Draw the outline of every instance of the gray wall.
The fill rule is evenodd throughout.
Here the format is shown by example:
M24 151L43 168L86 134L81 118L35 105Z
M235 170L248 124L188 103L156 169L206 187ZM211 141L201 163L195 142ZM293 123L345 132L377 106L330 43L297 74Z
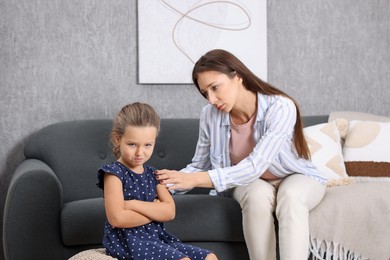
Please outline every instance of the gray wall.
M136 1L50 0L45 1L27 0L0 0L0 196L1 221L7 187L16 164L23 159L22 146L30 134L48 124L64 120L94 118L111 118L122 105L134 101L141 101L151 103L164 118L182 117L198 117L201 108L205 103L192 85L137 85ZM338 0L318 1L306 0L292 1L268 0L268 81L295 97L300 102L303 115L325 114L335 110L352 110L389 116L390 80L390 0Z

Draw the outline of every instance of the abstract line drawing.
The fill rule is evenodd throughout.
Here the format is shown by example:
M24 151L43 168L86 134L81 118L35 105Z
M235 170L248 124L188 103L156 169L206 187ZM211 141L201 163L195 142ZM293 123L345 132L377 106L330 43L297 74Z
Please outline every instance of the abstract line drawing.
M194 64L195 62L185 51L179 44L178 41L179 35L177 35L177 29L184 19L190 19L198 23L202 24L206 26L215 28L223 30L228 30L233 31L244 30L250 27L251 23L251 16L249 11L244 9L245 7L231 1L212 1L201 4L196 5L184 13L177 9L166 1L160 0L162 2L168 7L175 11L181 16L175 24L172 33L172 38L173 42L178 49ZM217 4L221 4L232 5L236 7L241 10L247 18L247 21L230 24L221 24L211 23L206 20L201 20L191 16L191 14L198 9L202 8L206 8L208 6Z
M219 48L228 50L240 58L259 76L266 80L267 72L266 15L266 4L265 0L183 0L139 0L138 5L138 78L139 84L186 84L191 83L191 73L193 65L200 56L211 49Z

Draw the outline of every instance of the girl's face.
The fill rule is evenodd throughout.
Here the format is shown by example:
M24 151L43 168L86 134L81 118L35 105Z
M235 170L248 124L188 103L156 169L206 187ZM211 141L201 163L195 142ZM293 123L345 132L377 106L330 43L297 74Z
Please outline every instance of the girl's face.
M157 128L152 126L141 127L129 126L125 130L124 135L120 138L116 138L116 142L119 145L121 157L117 160L128 167L128 168L137 173L143 173L144 171L143 164L150 159L155 145L155 141L157 136Z
M239 85L241 80L236 74L234 78L230 78L225 74L214 71L206 71L198 74L198 79L197 79L200 91L208 100L210 104L214 105L218 110L229 113L237 102L239 90Z

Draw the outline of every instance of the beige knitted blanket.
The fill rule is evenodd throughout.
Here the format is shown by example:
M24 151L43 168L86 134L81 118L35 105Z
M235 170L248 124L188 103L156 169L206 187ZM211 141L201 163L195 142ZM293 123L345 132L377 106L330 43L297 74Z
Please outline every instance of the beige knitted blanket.
M353 183L343 186L328 187L323 201L314 209L310 213L310 250L315 260L319 259L346 260L366 259L375 260L390 260L390 182L366 182L364 183Z

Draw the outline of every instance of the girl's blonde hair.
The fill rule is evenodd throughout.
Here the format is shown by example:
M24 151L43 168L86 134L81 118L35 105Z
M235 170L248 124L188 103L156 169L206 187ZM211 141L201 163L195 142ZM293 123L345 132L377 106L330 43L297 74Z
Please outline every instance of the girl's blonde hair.
M156 112L153 107L145 103L136 102L127 105L122 108L117 114L113 122L113 125L111 133L111 142L113 146L113 152L115 157L118 158L120 157L120 151L119 146L120 145L116 144L116 140L122 138L126 128L129 126L144 127L156 127L158 133L160 129L160 117Z

